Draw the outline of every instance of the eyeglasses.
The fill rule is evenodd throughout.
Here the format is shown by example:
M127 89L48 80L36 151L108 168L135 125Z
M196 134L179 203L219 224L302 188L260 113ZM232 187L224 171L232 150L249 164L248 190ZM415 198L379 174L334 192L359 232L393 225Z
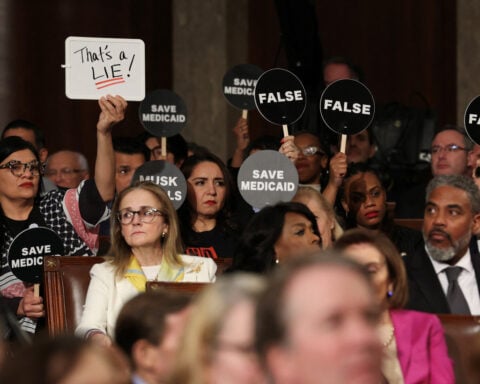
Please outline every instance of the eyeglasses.
M28 163L23 163L17 160L12 160L2 165L0 165L0 169L9 169L14 176L19 177L23 176L28 168L28 169L33 176L39 176L43 171L43 164L35 160Z
M450 145L442 146L436 145L431 148L431 153L434 154L440 153L443 151L447 152L448 153L454 153L458 151L464 151L467 149L459 146L455 144L448 144Z
M325 153L319 150L320 149L316 146L310 146L300 149L300 150L303 155L308 157L313 156L317 154L323 157L324 155L325 157Z
M86 171L82 169L80 169L62 168L64 169L57 170L59 171L52 169L47 169L44 173L45 176L50 177L57 176L55 175L59 174L65 177L70 177L74 174Z
M163 216L163 213L158 209L150 207L141 207L139 211L134 211L128 208L120 210L117 214L117 218L119 222L123 225L127 225L133 222L135 214L138 214L139 220L143 223L152 223L156 216Z

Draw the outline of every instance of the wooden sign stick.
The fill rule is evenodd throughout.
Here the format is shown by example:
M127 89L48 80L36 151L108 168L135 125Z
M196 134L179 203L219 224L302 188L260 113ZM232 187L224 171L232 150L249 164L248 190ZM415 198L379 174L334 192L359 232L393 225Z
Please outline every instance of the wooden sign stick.
M288 125L284 124L282 124L282 126L284 137L285 137L289 136L288 127Z

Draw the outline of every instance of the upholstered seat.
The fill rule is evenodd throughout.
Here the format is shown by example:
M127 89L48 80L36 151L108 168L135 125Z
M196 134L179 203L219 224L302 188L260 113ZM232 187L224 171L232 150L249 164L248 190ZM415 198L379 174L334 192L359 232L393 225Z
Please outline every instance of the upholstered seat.
M104 261L103 257L75 256L46 256L44 259L44 296L46 311L47 328L50 336L54 336L66 333L73 333L80 320L90 279L89 271L93 265Z

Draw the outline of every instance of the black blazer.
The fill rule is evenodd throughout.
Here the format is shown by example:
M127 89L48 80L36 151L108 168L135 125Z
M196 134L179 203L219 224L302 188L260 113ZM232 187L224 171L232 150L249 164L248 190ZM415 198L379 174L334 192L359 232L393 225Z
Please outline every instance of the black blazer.
M436 313L451 313L447 300L429 257L424 248L424 243L422 242L413 254L409 254L403 258L407 271L409 291L409 299L406 308L425 312ZM480 295L480 257L477 244L477 239L473 235L470 245L470 253Z

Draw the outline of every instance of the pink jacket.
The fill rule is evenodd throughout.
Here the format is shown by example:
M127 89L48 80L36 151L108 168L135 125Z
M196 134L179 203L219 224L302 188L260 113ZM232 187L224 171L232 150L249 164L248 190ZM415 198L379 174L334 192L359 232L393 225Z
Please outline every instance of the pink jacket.
M404 378L405 384L423 383L446 384L455 383L453 364L448 354L443 328L438 317L432 314L408 310L391 310L390 313L395 330L395 338L397 345L398 356L403 374Z

